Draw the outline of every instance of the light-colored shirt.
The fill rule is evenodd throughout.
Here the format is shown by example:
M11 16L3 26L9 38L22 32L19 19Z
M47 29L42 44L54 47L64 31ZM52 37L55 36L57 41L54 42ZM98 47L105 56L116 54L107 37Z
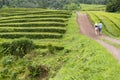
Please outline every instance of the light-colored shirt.
M99 28L102 28L102 23L99 23Z

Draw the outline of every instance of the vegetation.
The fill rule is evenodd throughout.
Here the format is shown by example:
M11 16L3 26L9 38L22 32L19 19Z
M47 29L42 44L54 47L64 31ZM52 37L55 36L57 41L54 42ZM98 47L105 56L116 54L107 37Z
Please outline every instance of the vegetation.
M81 4L81 10L84 11L105 11L105 7L107 6L103 5L91 4Z
M62 67L56 75L55 77L49 79L52 80L75 80L73 79L80 80L102 80L107 79L112 80L116 80L120 78L118 72L119 74L120 68L120 66L112 56L99 44L93 40L87 38L79 34L79 30L75 21L76 20L75 15L73 15L69 23L69 27L67 32L66 39L65 39L67 43L66 44L65 50L66 54L68 54L66 58L68 58L67 62ZM115 66L110 66L113 65ZM117 76L112 76L115 75Z
M119 65L117 60L113 58L113 56L103 47L95 41L82 35L79 33L79 29L76 22L76 13L71 13L70 11L62 10L57 10L37 9L37 8L64 9L70 9L68 10L78 9L76 5L78 1L81 2L85 0L50 0L52 1L46 0L0 0L0 7L15 7L17 8L1 9L0 10L0 46L0 80L119 80L120 78L119 74L120 72L120 65ZM102 21L103 25L103 32L108 35L114 37L119 38L120 40L120 26L119 22L120 18L120 14L118 13L112 13L93 11L85 11L89 16L93 24L97 22ZM101 4L105 4L107 0L86 0L86 3L90 3L89 2L98 4L98 2ZM120 45L117 45L113 43L110 43L113 45L119 48ZM17 7L27 7L25 8L19 8ZM51 2L48 5L47 1ZM36 8L31 8L33 7L38 7ZM101 10L102 9L97 9L97 10ZM105 41L109 43L111 42ZM97 5L92 5L95 6ZM103 9L104 5L102 8Z
M89 4L106 4L107 2L107 0L79 0L80 3Z
M57 47L57 43L59 43L59 39L62 38L63 35L66 31L66 27L68 19L71 15L72 14L68 11L60 10L61 11L53 10L36 9L2 9L0 15L1 16L0 23L0 38L5 38L2 40L7 41L5 39L9 39L8 41L11 41L11 43L13 39L18 39L22 37L24 37L28 38L33 39L33 42L38 45L38 47L46 48L50 43L58 49L63 49L63 47L59 44ZM45 41L41 39L43 39L48 39ZM39 42L37 39L40 39ZM49 41L50 39L51 41L51 42ZM35 41L37 40L37 42ZM2 44L2 41L1 42Z
M42 8L57 9L70 9L70 11L72 6L72 9L78 9L79 8L79 4L78 0L21 0L23 1L19 0L1 0L0 8L1 7L10 7L14 8L12 7L17 8Z
M10 8L8 7L13 8L43 8L47 9L45 8L50 9L60 9L75 10L79 10L80 9L80 5L81 3L86 4L106 4L107 2L107 0L21 0L23 1L19 0L0 0L0 7L3 8L1 7L6 8Z
M68 20L71 16L71 12L62 10L54 10L34 9L1 9L0 17L1 15L0 24L0 39L0 58L1 56L0 63L0 79L8 80L15 80L19 79L24 80L33 80L37 79L38 80L45 79L49 79L49 78L54 76L59 69L61 68L61 63L64 61L60 58L65 56L62 54L57 54L59 55L56 54L61 52L58 52L64 49L64 48L62 40L61 40L66 31L67 22Z
M53 45L49 44L46 49L40 49L42 48L37 49L35 48L31 50L33 51L28 52L23 56L19 58L15 57L17 56L15 55L8 54L3 56L1 52L0 55L2 55L0 61L0 79L8 80L19 80L17 79L26 80L49 80L64 80L64 79L68 80L77 79L77 80L84 79L91 79L95 80L102 79L102 80L106 79L113 80L117 80L120 78L119 74L120 70L120 67L115 59L109 54L105 48L104 48L99 44L93 40L88 38L81 35L78 30L79 30L76 23L76 17L75 13L74 13L68 22L67 29L67 30L64 36L61 41L63 42L64 50L58 51L57 51ZM25 42L26 44L26 39L21 39L23 40L17 40L13 41L12 39L12 43L14 43L18 45L18 47L17 47L18 49L19 45L18 43ZM19 47L18 51L21 50ZM3 48L1 47L0 46L1 49L0 50ZM113 65L115 66L110 66Z
M120 0L108 0L107 7L106 6L106 11L111 12L113 12L120 11Z
M6 42L1 44L2 49L1 52L2 53L5 55L10 55L8 54L14 55L18 57L22 57L26 55L26 54L31 52L35 45L33 44L32 40L23 38L20 38L22 39L12 41L10 44L10 42Z

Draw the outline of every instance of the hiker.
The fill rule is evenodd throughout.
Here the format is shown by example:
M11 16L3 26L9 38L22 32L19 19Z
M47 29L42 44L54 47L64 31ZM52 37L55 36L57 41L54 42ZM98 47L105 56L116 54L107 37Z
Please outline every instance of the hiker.
M103 25L101 21L100 22L98 25L99 29L99 35L103 34L102 33L102 27Z
M98 35L99 27L98 29L98 24L96 22L94 26L95 28L95 34Z

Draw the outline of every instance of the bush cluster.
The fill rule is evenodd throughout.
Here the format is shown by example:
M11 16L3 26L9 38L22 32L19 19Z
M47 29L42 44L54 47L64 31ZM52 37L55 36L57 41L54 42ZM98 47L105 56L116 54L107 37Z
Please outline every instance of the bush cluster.
M28 22L30 23L16 23L10 24L12 23L7 24L9 23L5 24L1 24L0 27L35 27L33 26L38 27L43 27L46 26L44 27L49 26L60 26L64 27L68 24L57 22L42 22L38 23L40 22L34 22L36 23L30 22L32 23Z
M108 5L107 3L106 11L111 12L113 12L120 11L120 0L113 0L115 1L111 0L111 1L108 0Z
M1 46L3 47L2 54L3 52L6 56L7 55L9 54L14 55L18 57L22 57L26 54L33 50L34 49L34 45L32 41L30 39L24 38L20 38L22 39L12 41L11 43L7 42L1 44Z
M3 38L11 38L12 39L24 37L34 39L46 39L44 38L53 39L58 39L62 37L62 34L41 34L43 33L39 34L28 34L30 33L26 34L22 33L18 34L12 33L14 34L5 33L7 34L0 34L0 37Z
M48 32L57 33L61 33L62 34L66 32L66 29L64 28L50 28L52 27L48 28L50 27L46 28L42 27L44 28L31 28L33 29L28 28L24 29L25 28L19 28L21 29L17 28L5 29L0 29L0 32Z
M0 21L0 23L10 23L23 22L46 22L44 21L51 22L63 22L67 21L67 19L57 18L45 18L37 19L39 18L35 19L27 19L23 18L25 19L18 19L8 20L10 19L6 20L8 19Z

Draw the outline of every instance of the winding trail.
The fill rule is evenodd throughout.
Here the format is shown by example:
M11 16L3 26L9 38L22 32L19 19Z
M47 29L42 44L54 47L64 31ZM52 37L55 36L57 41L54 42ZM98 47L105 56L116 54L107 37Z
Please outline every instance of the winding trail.
M82 34L87 36L95 40L106 48L118 61L120 64L120 49L113 46L107 43L100 39L100 38L104 38L105 39L115 43L120 44L120 40L117 40L104 35L100 36L95 35L95 32L92 24L91 23L91 22L86 14L83 14L77 13L77 22L79 26L80 30L80 34L81 32Z

